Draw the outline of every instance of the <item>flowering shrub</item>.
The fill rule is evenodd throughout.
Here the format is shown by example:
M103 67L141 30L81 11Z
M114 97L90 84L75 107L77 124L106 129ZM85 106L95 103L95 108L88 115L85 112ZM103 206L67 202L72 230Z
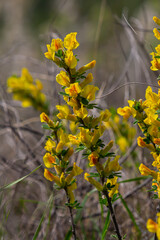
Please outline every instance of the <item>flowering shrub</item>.
M39 80L34 81L27 69L23 68L21 77L13 76L8 79L8 91L13 93L13 99L21 101L23 107L27 107L31 106L41 112L40 119L43 124L42 127L50 132L46 138L45 149L46 151L43 157L44 169L44 177L49 181L54 183L54 187L58 190L64 191L66 195L67 201L66 205L70 213L73 237L77 240L76 228L73 216L73 209L78 209L82 207L80 203L76 199L75 191L77 188L77 183L80 179L79 175L84 174L84 179L92 185L98 192L100 206L107 206L109 210L106 219L103 240L108 228L110 215L112 219L116 235L112 235L118 239L124 239L121 234L114 210L113 204L119 197L126 208L134 224L138 229L133 216L119 192L119 188L121 173L122 168L119 164L119 156L112 150L114 146L114 141L104 135L106 132L112 130L114 134L115 142L118 145L123 156L132 145L137 131L127 121L131 115L135 120L134 123L138 125L143 135L137 138L138 147L147 148L154 159L152 163L153 169L141 163L139 169L142 176L148 176L152 177L152 186L153 198L160 199L160 88L156 94L149 85L146 90L145 100L128 100L129 106L117 109L117 113L112 109L109 111L108 109L102 110L94 101L99 88L92 84L93 78L92 73L85 73L95 67L96 61L94 60L79 68L77 66L79 60L73 51L80 46L76 38L77 32L72 32L63 39L52 39L51 44L47 44L47 51L44 56L57 65L61 69L56 78L56 82L60 85L62 89L59 93L63 99L64 103L56 106L57 115L53 117L49 110L49 104L45 96L42 92L43 86ZM150 219L147 222L147 229L151 232L155 233L158 239L160 239L160 213L157 213L157 223ZM155 71L160 70L160 45L158 45L152 53L151 70ZM82 160L78 164L73 156L82 151ZM160 40L160 35L159 30L155 28L153 31L157 39ZM153 20L160 26L160 19L154 16ZM86 165L79 166L83 160ZM158 78L158 84L160 85L160 78ZM123 116L123 120L117 115Z

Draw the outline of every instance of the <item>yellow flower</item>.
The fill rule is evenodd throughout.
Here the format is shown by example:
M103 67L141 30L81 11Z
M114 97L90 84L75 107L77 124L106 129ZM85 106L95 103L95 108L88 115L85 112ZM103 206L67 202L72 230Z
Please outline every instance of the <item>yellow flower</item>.
M60 119L66 119L70 113L70 110L68 106L66 105L56 105L56 107L59 111L60 113L56 116Z
M160 69L160 59L158 58L154 58L157 56L158 56L160 55L154 52L150 53L151 56L152 54L152 58L153 60L151 62L152 66L150 68L152 71L156 71Z
M68 87L70 86L70 79L66 72L65 71L61 71L58 75L57 73L56 80L60 85Z
M67 50L65 55L65 59L64 59L66 64L70 69L74 69L75 68L77 64L77 60L75 56L74 56L72 51L68 50Z
M88 113L87 109L85 108L83 104L81 104L81 108L78 108L78 110L75 106L73 109L75 116L76 116L83 119L86 117L87 117Z
M160 25L160 19L155 16L153 17L153 21L159 25Z
M68 161L68 160L73 153L74 151L72 147L70 148L69 148L67 152L63 158L64 161Z
M92 85L88 85L84 87L81 93L81 96L85 98L89 101L91 101L95 100L95 94L97 90L98 92L99 88Z
M44 148L47 149L45 150L51 152L54 147L56 147L56 143L52 140L49 138L46 143Z
M100 115L101 121L108 122L108 121L111 116L111 114L109 110L107 108L106 110L101 112Z
M89 73L86 78L85 78L83 82L80 83L81 88L83 88L87 85L92 82L93 78L93 77L92 73Z
M152 220L153 219L148 219L146 226L149 232L156 233L158 240L160 240L160 213L157 213L157 223Z
M145 176L149 176L150 175L155 179L157 179L157 172L152 170L151 170L143 164L141 164L140 163L139 170L141 174L141 175Z
M77 74L82 74L83 73L89 69L95 68L94 67L96 63L96 61L94 60L89 63L80 68L77 72L79 73Z
M56 160L54 156L53 157L50 153L46 153L43 157L43 159L44 163L47 168L52 168L55 166L52 164L55 164Z
M54 127L54 123L53 122L48 116L48 115L43 112L40 114L40 121L42 122L46 122L50 127Z
M160 33L157 28L154 28L153 31L155 37L159 40L160 40Z
M117 111L118 114L122 116L123 116L124 119L128 119L132 114L131 108L127 106L123 108L118 108Z
M73 32L71 33L66 35L66 37L64 39L64 47L68 49L68 50L72 50L77 48L79 45L78 41L76 39L77 32Z
M103 186L101 184L91 177L90 178L90 174L86 173L84 175L84 179L91 183L92 185L96 187L98 191L102 191L103 190Z
M107 181L106 185L110 183L111 186L116 185L113 187L109 190L108 189L109 193L109 197L112 198L115 193L118 193L118 189L119 185L117 182L118 177L115 177L111 179L107 179Z
M160 138L154 138L153 142L158 145L160 145Z
M155 152L151 152L152 155L154 159L154 163L153 161L152 166L157 167L158 170L160 170L160 155L156 155L158 154Z
M99 157L99 154L95 151L93 152L88 156L89 164L91 167L96 165L98 161Z
M70 203L74 203L75 199L73 192L73 190L77 189L77 185L75 181L74 183L73 183L69 186L67 186L67 195L68 193Z
M138 146L143 147L141 148L146 147L149 149L153 151L155 150L154 146L151 144L146 144L143 139L146 139L139 136L137 139L137 142Z
M124 137L122 136L118 138L117 143L119 146L121 151L124 152L125 152L127 148L129 143L128 144L128 140Z
M45 52L44 54L47 59L52 60L54 61L55 57L55 51L53 51L53 50L49 44L46 45L47 47L48 52Z
M103 150L102 149L100 153L103 157L104 154L105 156L106 152L107 154L109 150L113 147L113 143L114 143L112 139Z
M70 173L66 178L67 185L68 184L70 184L71 180L72 182L73 177L80 175L83 171L80 167L77 166L75 162L74 162L72 170Z
M22 106L25 107L33 106L36 109L42 112L42 111L46 110L45 103L46 105L46 97L41 91L43 87L42 83L38 79L34 81L31 75L27 69L23 67L22 72L22 73L20 77L13 76L9 78L8 78L7 82L8 88L8 92L14 93L13 94L13 98L14 100L18 100L22 102Z
M81 91L81 88L78 83L72 83L74 84L69 84L71 85L67 88L65 90L66 93L69 94L70 97L75 97L76 98Z
M56 61L57 58L55 58L55 52L59 50L59 49L63 49L63 43L61 39L52 39L51 45L47 44L47 46L46 44L48 52L44 53L45 57L49 59L50 60Z
M52 182L53 181L59 186L61 186L60 179L58 176L56 176L49 171L48 169L44 169L44 177L48 180Z
M56 52L57 51L60 49L63 49L63 41L62 40L58 38L59 39L52 39L51 46L52 50Z
M91 145L91 140L92 136L90 135L90 131L88 129L80 128L79 141L89 148Z
M113 159L115 160L110 161L110 158L108 159L105 165L105 169L104 170L107 175L111 174L112 172L116 172L121 170L122 169L118 162L120 156L117 156Z
M79 145L80 143L79 139L75 136L71 135L67 136L69 137L69 141L74 145Z

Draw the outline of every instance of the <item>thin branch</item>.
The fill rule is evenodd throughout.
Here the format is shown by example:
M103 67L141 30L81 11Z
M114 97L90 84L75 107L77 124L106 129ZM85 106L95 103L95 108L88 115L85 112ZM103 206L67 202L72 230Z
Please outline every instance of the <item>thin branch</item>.
M72 228L72 232L74 237L74 240L77 240L76 233L76 231L73 217L72 209L73 208L69 205L68 206L70 214ZM68 203L69 204L70 204L70 199L67 192L67 189L65 189L66 194Z
M106 196L108 203L108 207L110 211L112 219L115 229L117 236L119 240L122 240L121 234L120 233L118 224L116 218L112 205L111 198L109 197L107 189L106 189L102 191L104 192L102 193Z
M131 82L123 84L122 85L112 90L105 94L100 97L95 98L97 99L102 98L107 96L122 88L126 86L127 85L134 84L138 84L143 85L150 86L154 87L158 89L159 87L155 85L151 84L144 83L138 82Z

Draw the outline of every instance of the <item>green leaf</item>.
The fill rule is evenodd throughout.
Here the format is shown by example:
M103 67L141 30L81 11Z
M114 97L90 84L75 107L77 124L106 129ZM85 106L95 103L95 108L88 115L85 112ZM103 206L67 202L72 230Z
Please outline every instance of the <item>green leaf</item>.
M107 215L104 226L102 232L102 236L101 240L104 240L109 226L110 222L110 210L109 212L108 210Z
M63 92L59 92L60 95L69 96L67 93Z
M43 164L40 165L35 169L31 172L23 177L19 179L18 179L15 181L2 187L0 187L0 191L2 191L9 188L18 183L22 181L32 174L39 169L42 165Z
M45 218L45 213L44 213L41 218L38 226L32 240L36 240L41 229L42 224Z
M141 231L138 225L137 224L133 214L132 213L124 199L123 199L121 195L120 196L121 201L127 212L135 227L137 231L139 236L141 236Z
M82 97L80 98L81 102L85 105L88 105L89 102L86 98Z
M154 58L160 58L160 56L154 56Z
M76 153L85 149L87 148L83 145L81 145L75 149L75 153Z
M136 120L132 123L135 124L139 123L139 120Z
M70 240L72 236L72 229L70 227L70 229L67 233L64 240Z
M149 176L144 176L140 177L134 178L124 180L122 181L117 182L119 183L124 183L137 181L144 180L148 178L152 178Z
M111 153L106 153L106 154L102 156L104 157L115 157L115 153L113 152L109 152Z
M99 173L95 173L91 172L90 174L91 175L87 177L100 177Z
M42 123L42 128L45 129L51 130L49 129L51 129L48 125L44 123L43 125Z

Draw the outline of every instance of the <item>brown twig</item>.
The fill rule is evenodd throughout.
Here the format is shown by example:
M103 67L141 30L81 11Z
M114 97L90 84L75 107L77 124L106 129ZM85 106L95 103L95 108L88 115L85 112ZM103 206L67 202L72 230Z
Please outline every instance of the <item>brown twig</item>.
M72 229L72 233L74 237L74 240L77 240L76 233L76 231L73 217L72 207L69 205L68 206L70 214ZM66 194L67 198L68 204L70 204L70 199L67 192L67 189L65 189Z
M122 239L119 228L116 218L112 204L111 199L108 194L108 192L106 188L105 190L104 188L103 193L107 199L108 203L108 207L110 211L112 219L116 233L119 240L123 240Z

